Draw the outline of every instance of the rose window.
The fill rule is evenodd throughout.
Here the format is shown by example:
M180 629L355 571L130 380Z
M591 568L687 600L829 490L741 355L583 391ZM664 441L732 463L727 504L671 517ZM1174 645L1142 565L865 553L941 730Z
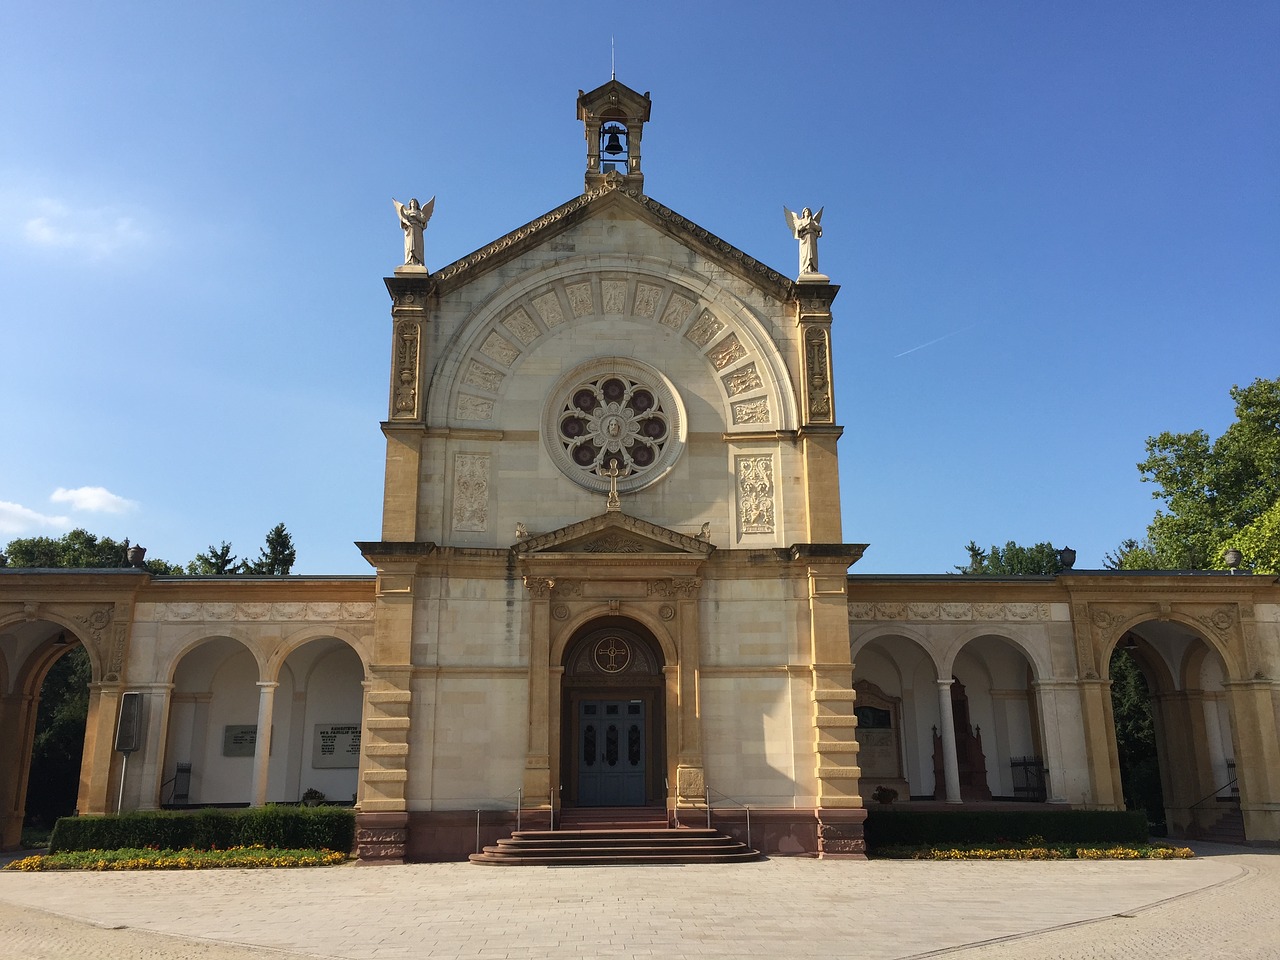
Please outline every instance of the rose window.
M562 380L553 397L544 428L548 448L561 470L577 483L595 490L608 490L610 475L616 471L618 490L625 492L646 486L662 476L678 456L682 445L682 410L672 388L660 374L634 361L603 362Z

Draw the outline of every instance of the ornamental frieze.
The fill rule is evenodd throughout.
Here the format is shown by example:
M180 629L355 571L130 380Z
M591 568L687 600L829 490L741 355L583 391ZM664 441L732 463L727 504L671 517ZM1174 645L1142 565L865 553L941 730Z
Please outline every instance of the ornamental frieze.
M974 603L956 602L850 602L848 616L851 621L1027 621L1038 622L1051 620L1051 604L1041 602Z
M298 621L321 622L373 620L375 605L371 602L356 601L352 602L285 602L281 603L169 602L155 604L154 621Z

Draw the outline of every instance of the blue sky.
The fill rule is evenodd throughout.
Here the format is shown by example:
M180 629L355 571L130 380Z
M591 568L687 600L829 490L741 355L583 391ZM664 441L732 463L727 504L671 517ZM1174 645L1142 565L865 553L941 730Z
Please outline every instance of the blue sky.
M298 573L369 573L351 541L379 536L389 334L386 277L403 252L390 198L439 196L426 242L428 267L438 268L580 193L584 148L574 97L608 79L613 35L618 79L654 98L644 144L647 193L788 275L797 260L781 207L825 206L821 267L839 285L834 332L845 540L872 544L855 572L942 572L965 560L964 544L1049 541L1079 550L1078 567L1096 567L1123 537L1141 535L1156 506L1135 467L1148 436L1167 429L1221 431L1232 418L1229 386L1280 374L1280 5L1273 3L663 3L634 5L381 3L9 4L0 9L0 160L0 541L84 526L180 563L226 538L244 555L280 520L295 534Z

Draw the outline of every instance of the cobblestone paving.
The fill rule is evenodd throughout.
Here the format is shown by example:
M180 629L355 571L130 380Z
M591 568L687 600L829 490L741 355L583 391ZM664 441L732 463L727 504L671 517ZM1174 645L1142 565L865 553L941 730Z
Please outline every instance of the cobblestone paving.
M28 958L248 960L252 958L525 958L766 957L790 960L837 957L880 960L941 956L975 960L1030 958L1280 958L1280 854L1207 846L1201 859L1180 862L944 863L777 860L757 864L671 867L486 868L463 864L305 870L28 874L0 872L0 960Z

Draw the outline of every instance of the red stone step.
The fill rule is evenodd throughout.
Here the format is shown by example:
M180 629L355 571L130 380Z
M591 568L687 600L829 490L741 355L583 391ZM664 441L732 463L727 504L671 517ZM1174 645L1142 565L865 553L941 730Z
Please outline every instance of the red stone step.
M495 865L594 865L607 864L745 862L761 859L759 853L736 840L713 829L681 828L658 828L654 829L541 830L518 831L470 858L471 862Z

